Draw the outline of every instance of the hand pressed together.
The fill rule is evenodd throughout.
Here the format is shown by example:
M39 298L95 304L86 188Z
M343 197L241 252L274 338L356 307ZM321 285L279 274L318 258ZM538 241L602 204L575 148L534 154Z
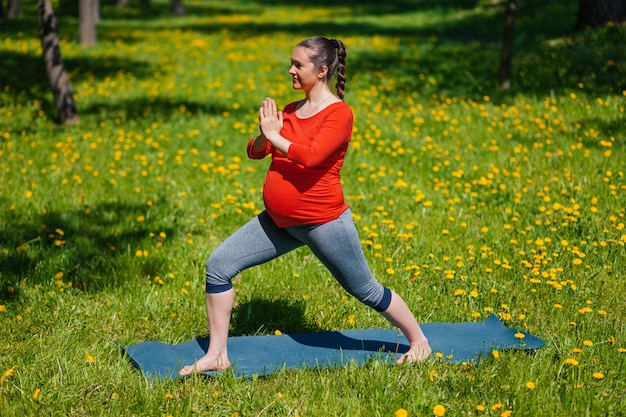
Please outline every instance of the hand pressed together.
M266 98L263 102L262 106L259 109L259 124L261 132L271 141L275 137L280 135L280 132L283 126L283 116L282 111L278 111L275 101L270 98Z

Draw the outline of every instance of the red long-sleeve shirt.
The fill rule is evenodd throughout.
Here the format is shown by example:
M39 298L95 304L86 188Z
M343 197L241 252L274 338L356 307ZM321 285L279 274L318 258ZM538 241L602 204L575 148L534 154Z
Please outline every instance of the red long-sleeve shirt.
M249 141L247 149L248 156L253 159L261 159L271 153L272 161L265 179L263 190L264 203L268 213L279 227L307 224L322 224L336 219L347 209L340 180L340 172L352 133L353 115L349 106L343 102L333 103L312 117L300 118L295 115L297 103L288 104L283 111L283 127L280 134L292 142L286 156L268 142L266 147L262 152L254 153L252 149L254 138Z

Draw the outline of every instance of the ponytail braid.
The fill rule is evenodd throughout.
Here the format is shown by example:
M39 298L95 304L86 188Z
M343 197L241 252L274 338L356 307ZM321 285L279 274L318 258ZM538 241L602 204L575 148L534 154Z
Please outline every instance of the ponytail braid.
M346 53L345 46L342 41L338 40L334 40L333 44L336 44L338 64L336 69L337 71L337 82L335 85L337 92L338 97L343 100L344 96L346 80L346 70L345 63Z

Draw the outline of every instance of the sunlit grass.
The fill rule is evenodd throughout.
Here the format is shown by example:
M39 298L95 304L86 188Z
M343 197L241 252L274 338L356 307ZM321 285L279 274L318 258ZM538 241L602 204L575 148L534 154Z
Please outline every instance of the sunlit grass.
M3 330L0 360L0 415L103 415L451 415L616 415L623 401L625 345L624 270L626 266L625 89L624 58L601 37L624 39L624 28L608 27L599 32L575 34L536 31L537 47L520 44L514 92L498 93L487 63L497 60L499 36L488 30L498 18L491 7L463 9L436 8L403 12L390 6L380 17L369 2L360 6L304 7L301 13L273 3L185 1L191 15L177 20L167 16L165 2L157 2L151 13L105 7L98 42L94 48L80 47L69 30L76 20L64 16L62 54L71 76L82 122L74 127L57 127L35 31L9 32L0 46L4 66L15 70L0 79L0 321ZM534 354L495 351L479 364L451 365L443 358L416 367L387 367L376 363L336 370L298 370L246 381L224 378L147 383L120 354L118 345L153 339L174 343L207 334L203 303L203 264L213 248L262 207L262 185L268 162L247 160L244 143L257 131L256 111L263 98L270 95L283 105L301 96L291 88L287 72L292 45L318 28L345 41L348 48L347 100L355 112L355 132L344 170L344 186L370 265L380 281L403 295L420 321L479 321L495 313L508 325L544 337L547 345ZM246 272L236 279L237 298L232 334L265 334L389 326L381 317L346 295L316 259L304 249ZM532 27L533 19L520 16L520 32ZM578 64L593 58L593 69Z

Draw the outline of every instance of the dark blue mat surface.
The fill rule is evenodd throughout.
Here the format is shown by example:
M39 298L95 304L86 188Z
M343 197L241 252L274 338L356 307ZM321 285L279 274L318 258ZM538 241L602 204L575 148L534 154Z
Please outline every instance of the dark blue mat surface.
M285 369L324 367L339 367L349 364L361 364L369 360L378 359L391 363L408 349L408 340L403 336L398 337L398 331L393 329L367 329L299 334L229 337L228 348L232 371L238 377L264 376ZM482 356L490 353L492 349L537 349L546 342L538 337L506 327L496 316L492 315L482 322L446 323L436 322L420 324L428 338L434 353L441 353L443 359L456 363L467 362L478 362ZM151 378L176 379L178 370L184 365L191 364L204 355L208 346L208 337L173 345L151 340L122 348L131 360L146 376ZM524 334L523 338L515 337L516 333ZM207 372L208 376L217 372Z

